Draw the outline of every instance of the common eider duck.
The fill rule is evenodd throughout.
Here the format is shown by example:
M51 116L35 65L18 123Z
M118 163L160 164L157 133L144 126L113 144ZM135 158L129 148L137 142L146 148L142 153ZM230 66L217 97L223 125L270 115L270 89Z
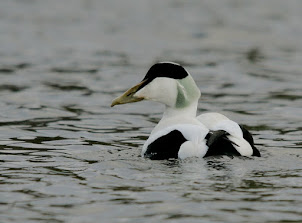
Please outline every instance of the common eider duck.
M254 144L253 138L247 129L219 113L208 113L202 114L196 117L198 103L201 93L191 75L181 65L170 62L161 62L153 65L149 70L142 81L125 92L125 93L113 100L111 107L120 104L131 103L145 100L149 100L159 102L165 105L165 110L162 118L152 131L149 137L143 146L141 156L152 159L166 159L175 158L184 159L190 157L203 157L219 155L242 156L256 156L260 157L260 153Z

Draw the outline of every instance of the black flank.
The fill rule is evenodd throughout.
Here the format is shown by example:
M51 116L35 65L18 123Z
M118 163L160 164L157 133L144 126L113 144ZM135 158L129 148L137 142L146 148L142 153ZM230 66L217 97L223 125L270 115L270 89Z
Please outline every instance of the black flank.
M261 156L260 151L255 147L253 138L250 132L245 128L241 125L239 125L243 133L243 137L251 146L253 150L253 152L252 156L262 157Z
M229 155L240 156L240 153L234 148L233 144L227 137L227 135L229 135L226 131L222 130L217 130L219 131L211 131L207 134L206 139L207 139L207 143L206 143L209 148L205 156L205 157L209 156L222 155Z
M157 139L149 145L144 155L144 157L149 158L153 160L162 160L172 158L178 158L178 153L181 146L186 140L180 131L176 130L174 130L169 133Z
M165 63L158 63L153 65L149 70L143 80L143 81L146 80L146 82L139 87L137 91L139 90L148 84L156 78L159 77L164 77L176 79L182 79L188 76L188 74L185 69L181 66L176 64L168 63L169 62Z

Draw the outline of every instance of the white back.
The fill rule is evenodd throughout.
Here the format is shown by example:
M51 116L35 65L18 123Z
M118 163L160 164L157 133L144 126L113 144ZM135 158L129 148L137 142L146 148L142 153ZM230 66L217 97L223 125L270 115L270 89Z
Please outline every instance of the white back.
M237 137L243 137L243 134L241 129L237 123L229 119L225 116L219 113L206 113L198 116L197 119L202 123L209 129L214 131L221 130L227 131L230 134Z

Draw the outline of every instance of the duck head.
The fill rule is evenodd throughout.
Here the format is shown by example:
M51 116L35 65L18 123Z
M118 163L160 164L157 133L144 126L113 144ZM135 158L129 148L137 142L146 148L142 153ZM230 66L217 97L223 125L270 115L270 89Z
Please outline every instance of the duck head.
M124 93L120 96L113 100L111 107L119 104L123 104L136 102L144 100L149 100L159 102L165 105L170 108L180 109L189 106L194 102L198 101L200 95L200 91L195 82L189 73L180 65L175 63L169 62L161 62L153 65L149 70L142 81L129 89Z

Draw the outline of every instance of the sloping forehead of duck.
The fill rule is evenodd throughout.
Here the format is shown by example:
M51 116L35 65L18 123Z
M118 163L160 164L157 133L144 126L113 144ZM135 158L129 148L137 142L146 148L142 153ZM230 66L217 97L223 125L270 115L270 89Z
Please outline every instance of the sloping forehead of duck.
M182 79L188 76L188 74L186 70L181 66L177 64L171 63L157 63L151 67L145 76L143 80L144 83L140 86L138 90L139 90L151 82L156 78L159 77L163 77L175 79Z
M144 78L144 80L148 79L152 79L152 80L158 77L165 77L175 79L182 79L188 76L188 74L186 70L181 66L177 64L171 63L157 63L151 67Z

